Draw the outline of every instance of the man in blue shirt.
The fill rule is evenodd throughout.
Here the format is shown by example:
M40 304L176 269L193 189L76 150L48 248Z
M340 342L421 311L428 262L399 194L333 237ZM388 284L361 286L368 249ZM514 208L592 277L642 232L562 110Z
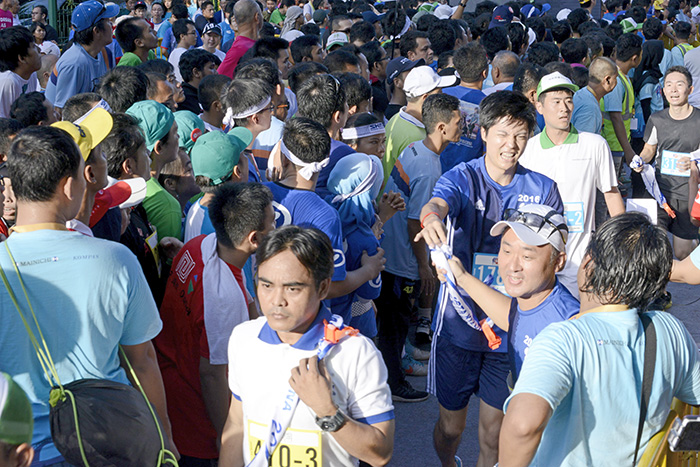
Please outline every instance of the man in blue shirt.
M489 234L491 227L502 219L505 209L518 207L522 204L535 203L547 205L562 213L563 207L556 184L549 178L524 168L517 164L535 124L534 110L527 97L511 91L500 91L486 97L479 106L480 132L486 146L485 156L459 165L442 176L435 186L432 199L423 207L420 218L423 229L415 238L424 239L431 248L445 245L470 270L484 264L491 264L499 249L499 240ZM483 332L474 328L463 319L461 312L465 307L478 321L487 317L469 296L460 296L464 303L459 312L452 302L460 300L450 296L446 285L442 283L433 325L434 331L428 389L437 396L441 411L434 432L434 446L443 466L462 465L455 456L464 427L469 399L474 393L481 398L479 413L479 465L493 465L497 462L499 433L503 414L501 407L508 395L507 376L509 369L506 343L495 350L491 349ZM497 328L495 333L505 342L505 333Z
M581 313L574 319L552 324L536 337L529 351L513 393L505 403L506 415L502 426L499 465L505 467L535 465L635 465L653 435L662 429L674 397L691 405L700 404L700 367L697 344L683 324L670 314L659 311L647 311L653 300L663 294L671 271L673 253L666 232L641 213L629 212L608 220L596 233L589 245L577 280L581 294ZM656 335L655 363L639 445L635 453L640 415L640 400L645 362L646 331L641 318L644 314L649 319ZM624 271L625 281L620 280L620 271Z
M614 90L617 85L617 76L618 72L615 63L610 59L606 57L598 57L592 61L589 67L589 80L588 85L575 93L573 101L574 106L571 121L575 128L580 132L588 132L598 134L602 134L603 118L599 102L606 95Z

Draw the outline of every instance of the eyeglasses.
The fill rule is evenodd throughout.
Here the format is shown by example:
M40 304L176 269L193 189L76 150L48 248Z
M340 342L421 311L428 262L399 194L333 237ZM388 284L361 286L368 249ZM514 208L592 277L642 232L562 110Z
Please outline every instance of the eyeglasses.
M504 219L508 222L517 222L522 223L533 229L537 233L541 233L547 237L551 236L555 232L559 232L565 244L567 238L563 232L569 233L566 223L554 223L550 218L558 213L552 210L545 217L535 213L525 213L515 209L510 208L505 210L504 215ZM541 232L545 227L547 228L545 232Z

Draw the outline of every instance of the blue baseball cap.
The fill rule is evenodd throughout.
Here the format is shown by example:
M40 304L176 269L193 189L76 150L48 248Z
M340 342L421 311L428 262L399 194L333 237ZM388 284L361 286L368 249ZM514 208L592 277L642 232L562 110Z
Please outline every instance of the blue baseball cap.
M119 12L119 8L116 4L111 4L108 6L96 0L88 0L79 4L74 10L71 17L71 23L76 33L77 32L81 32L94 26L99 21L105 18L111 18L117 16Z
M493 10L492 17L491 21L489 25L489 29L499 26L506 26L512 22L514 15L513 10L507 5L500 5Z
M369 23L374 23L378 21L380 21L384 18L385 14L381 14L379 15L370 10L369 10L362 12L362 14L363 20Z

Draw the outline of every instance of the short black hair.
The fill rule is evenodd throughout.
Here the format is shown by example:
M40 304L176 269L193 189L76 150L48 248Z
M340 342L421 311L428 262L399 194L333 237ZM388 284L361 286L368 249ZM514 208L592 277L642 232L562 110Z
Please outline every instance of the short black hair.
M480 104L479 119L479 124L486 133L494 125L503 119L510 121L521 121L526 124L529 131L532 132L536 124L536 119L534 106L531 103L524 95L518 92L508 91L500 91L491 94L485 97Z
M166 75L161 73L155 72L147 72L146 75L149 81L149 85L147 91L147 98L153 101L159 92L158 85L161 82L168 82Z
M108 18L103 18L97 22L97 23L86 29L75 33L73 38L73 42L82 45L90 45L94 40L94 32L95 28L102 31L106 31L109 27L111 30L111 27Z
M273 87L282 84L278 67L276 62L261 58L255 58L244 63L236 67L235 74L236 78L254 78L263 80Z
M450 20L441 20L431 26L429 30L429 38L434 55L437 56L446 51L453 50L455 47L457 39L457 34L452 26L451 28Z
M73 122L80 118L88 112L102 99L100 95L96 93L82 93L73 96L67 100L62 110L62 120Z
M560 52L558 47L553 42L539 42L532 45L529 49L527 58L528 62L536 64L540 66L544 66L548 63L559 60Z
M454 65L454 54L457 52L454 50L449 50L451 51L446 51L441 53L438 57L437 64L438 69L441 70L447 68L451 57Z
M139 39L142 35L143 31L139 24L139 21L146 21L139 17L128 17L117 25L114 34L117 41L124 52L134 52L136 49L135 40Z
M691 74L686 67L682 66L672 66L666 70L664 76L664 80L672 73L678 73L682 74L685 78L689 87L693 85L693 78Z
M172 33L175 40L178 44L181 40L181 37L188 34L188 25L192 25L196 29L195 23L188 19L178 19L173 23L172 28Z
M21 123L14 119L8 118L0 118L0 155L7 156L9 152L13 139L24 127Z
M580 25L590 20L589 13L585 10L581 8L577 8L570 12L567 18L570 24L573 31L579 33L578 29Z
M519 92L524 95L527 92L537 88L539 82L545 74L543 67L533 63L526 62L519 67L514 77L513 87L513 91Z
M229 83L225 88L221 96L221 102L224 109L231 109L234 114L238 114L250 108L258 105L272 95L273 91L271 86L263 80L257 79L245 79L237 78ZM250 117L248 117L234 120L236 126L247 126Z
M122 164L129 158L137 158L136 151L145 143L145 139L136 119L128 114L120 113L115 113L112 115L113 121L113 127L109 134L103 141L101 145L107 159L108 171L108 175L113 178L117 179L122 176Z
M301 84L314 75L323 74L328 74L329 72L328 68L321 64L316 62L304 62L294 66L288 73L288 83L290 90L296 94Z
M20 57L26 57L29 53L30 47L34 47L34 40L32 34L25 28L21 26L13 26L0 31L0 72L9 71L13 71L18 67Z
M692 27L690 23L681 21L674 24L673 29L676 36L680 39L687 40L690 36Z
M409 31L400 38L399 46L400 52L403 57L408 57L408 51L415 51L418 45L417 39L422 38L430 40L427 32L419 31Z
M551 28L552 37L556 43L561 44L572 36L572 31L571 26L567 19L554 22Z
M136 102L147 99L148 85L148 79L144 71L136 67L116 67L103 76L100 80L98 88L98 92L114 112L124 112Z
M569 64L558 61L554 61L549 63L544 66L544 69L547 74L558 72L565 76L567 78L573 81L572 67Z
M249 58L257 58L255 57L265 58L276 62L279 56L279 52L282 50L286 50L289 46L289 42L283 39L276 37L260 37L251 49L252 56Z
M10 117L17 120L25 127L36 125L48 119L48 111L44 105L45 95L36 91L19 95L16 100L12 103L11 108Z
M375 39L376 32L373 24L369 23L365 21L360 21L352 25L349 34L349 41L352 43L358 41L365 43L369 42Z
M642 30L643 35L646 40L654 40L659 39L662 34L664 30L664 26L659 18L655 17L651 17L646 20L643 25Z
M419 31L428 32L433 25L441 20L433 14L425 14L419 18L416 24L416 29Z
M293 225L289 225L274 230L264 238L256 253L256 260L258 267L279 253L289 250L306 269L314 281L316 289L324 280L331 279L334 269L334 252L330 241L326 234L315 228L306 228Z
M480 37L480 42L486 50L489 60L493 60L496 53L503 50L508 50L510 45L507 29L501 25L488 30Z
M261 183L248 183L224 184L216 189L213 198L208 207L210 219L216 233L217 241L230 248L240 245L252 231L265 231L266 208L272 204L273 196L269 188Z
M343 73L337 77L344 88L348 107L359 106L362 102L369 101L372 96L372 90L368 81L358 74L352 73Z
M178 20L182 19L185 20L189 18L189 13L187 7L184 3L176 3L174 1L170 9L173 16ZM233 3L235 2L230 2Z
M166 76L174 73L174 66L166 60L162 59L152 59L154 60L149 60L136 67L147 73L152 72L160 73Z
M316 36L320 38L320 29L318 25L314 23L307 23L303 25L298 29L305 35L311 35Z
M546 29L544 21L538 17L532 17L525 20L525 25L534 31L536 36L536 42L540 42L543 41L546 33Z
M604 29L605 33L615 41L616 41L624 34L624 30L621 24L617 22L611 23Z
M646 12L645 8L638 5L630 8L627 12L628 16L632 18L637 24L641 24L647 19Z
M475 82L482 78L483 73L488 67L488 57L485 49L479 42L471 42L459 48L454 54L453 59L454 67L460 75L461 80L468 83Z
M615 50L616 52L616 59L621 62L625 62L631 59L634 55L638 55L642 52L643 39L635 33L625 33L616 42Z
M580 36L582 37L587 34L598 31L603 32L601 28L595 22L591 21L587 21L579 25L578 31Z
M321 124L326 129L331 128L333 116L335 112L342 112L345 110L346 98L345 91L341 83L333 76L326 74L311 76L306 81L302 83L296 94L298 105L298 115L304 117L311 119Z
M361 46L360 50L366 58L368 63L368 67L371 73L374 64L381 60L383 55L382 52L383 49L378 41L375 40L368 42Z
M209 75L203 78L200 83L198 89L198 99L204 111L209 111L213 102L221 100L221 95L224 89L232 79L225 75L213 74L215 75Z
M312 51L314 46L322 47L320 37L312 35L305 35L299 37L293 41L290 46L290 53L295 64L301 63L305 57L312 58Z
M296 117L287 121L285 125L282 138L285 145L289 150L305 163L321 162L328 157L330 153L331 141L327 131L321 124L308 118L300 117Z
M528 45L528 41L529 39L527 31L520 23L511 23L506 26L511 45L511 49L514 53L519 54L522 49L523 51L523 46Z
M603 51L603 46L599 35L594 33L590 33L585 35L580 39L584 40L587 46L591 53L592 57L602 53Z
M576 63L582 64L588 55L588 45L583 39L577 38L569 38L561 44L560 53L564 61L569 64Z
M47 17L49 13L47 7L43 5L39 4L35 4L32 9L37 8L39 8L41 12L41 14Z
M575 84L581 89L585 88L588 84L589 80L589 72L587 68L583 67L577 67L571 67L572 81Z
M591 258L588 262L584 259L584 281L580 291L592 294L600 300L602 304L624 304L641 312L646 311L652 301L663 294L670 277L673 258L673 251L664 229L653 224L646 215L636 212L627 212L607 220L593 235L586 250L586 257Z
M78 172L82 157L77 145L68 133L58 128L49 126L32 126L21 131L16 137L13 143L8 156L7 164L14 194L18 200L34 202L43 202L50 201L55 195L60 181L67 176L81 176Z
M491 14L494 8L498 6L495 2L489 0L483 1L476 5L474 13L478 16L482 14Z
M360 61L356 55L346 50L335 50L326 56L323 61L323 65L327 67L330 73L334 75L338 75L346 72L346 66L360 66Z
M179 63L179 70L184 82L189 83L193 78L194 69L202 71L208 63L220 64L220 60L213 54L203 49L194 48L186 51L181 56Z
M439 123L449 123L454 116L454 112L459 112L460 108L460 100L453 96L441 93L428 96L423 103L422 108L422 118L427 134L433 133Z

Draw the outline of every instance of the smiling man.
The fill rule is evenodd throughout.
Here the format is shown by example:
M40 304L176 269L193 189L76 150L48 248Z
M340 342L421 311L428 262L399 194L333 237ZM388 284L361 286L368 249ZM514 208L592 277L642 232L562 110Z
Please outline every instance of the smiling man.
M567 264L558 275L560 280L577 298L579 293L576 283L576 274L595 226L595 203L596 189L602 191L611 217L624 212L623 202L619 192L611 152L605 140L599 135L578 131L571 123L574 93L579 88L562 74L555 72L542 77L537 89L537 111L545 118L545 129L530 140L521 160L523 166L546 175L556 182L563 202L570 236L566 246Z
M447 244L470 272L484 264L491 265L499 250L499 240L489 234L490 227L503 219L504 210L532 202L546 205L561 213L563 208L556 184L551 179L521 167L518 161L535 126L535 113L527 97L511 91L500 91L484 98L479 107L479 121L481 135L486 147L485 156L457 166L440 177L433 191L433 198L421 209L420 220L423 229L414 240L424 239L430 248ZM493 466L497 462L499 433L503 416L502 407L508 395L507 378L509 367L505 344L495 350L490 348L483 333L473 328L463 320L450 299L446 285L442 284L433 324L434 331L428 389L438 397L440 412L433 435L436 452L444 467L461 466L461 460L455 456L466 422L467 404L474 393L481 398L479 413L479 467ZM465 304L479 321L487 317L470 296L462 295ZM496 328L495 333L505 340L505 332Z

